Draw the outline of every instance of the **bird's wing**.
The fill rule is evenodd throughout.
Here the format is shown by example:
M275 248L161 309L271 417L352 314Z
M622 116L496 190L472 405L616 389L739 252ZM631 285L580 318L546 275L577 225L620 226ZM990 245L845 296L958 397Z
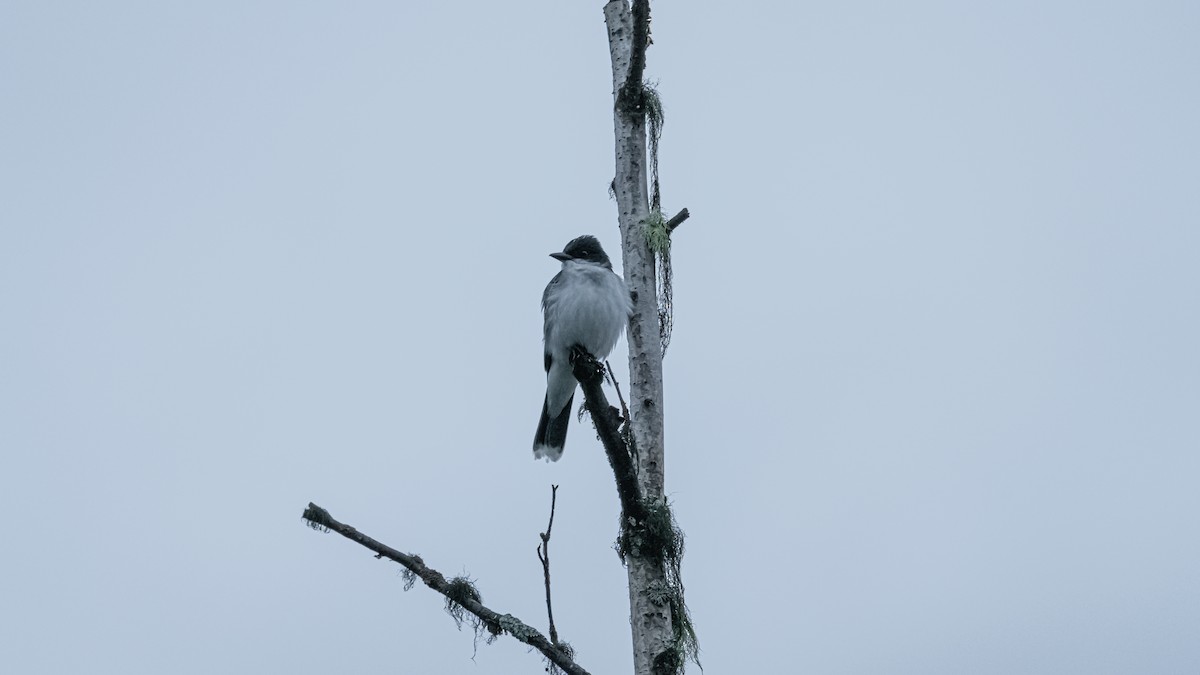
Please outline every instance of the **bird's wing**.
M550 281L547 285L544 291L542 301L542 309L544 316L544 341L549 344L550 338L550 318L555 310L555 306L559 299L559 292L561 283L564 276L564 271L559 271ZM549 361L545 369L549 369Z

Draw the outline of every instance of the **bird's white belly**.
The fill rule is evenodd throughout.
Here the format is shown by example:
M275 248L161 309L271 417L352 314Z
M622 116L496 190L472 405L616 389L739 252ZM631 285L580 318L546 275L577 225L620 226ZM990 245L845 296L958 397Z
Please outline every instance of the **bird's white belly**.
M617 276L606 270L580 270L584 274L589 275L589 283L577 284L570 295L560 298L554 304L554 334L548 337L548 346L555 352L566 353L577 343L597 358L604 358L612 351L625 324L631 304L623 283Z

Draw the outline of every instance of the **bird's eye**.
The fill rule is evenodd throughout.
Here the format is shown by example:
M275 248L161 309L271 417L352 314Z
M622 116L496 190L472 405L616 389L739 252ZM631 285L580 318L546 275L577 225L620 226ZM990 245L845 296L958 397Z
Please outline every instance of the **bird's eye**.
M585 256L590 255L590 251L586 250L582 250L580 253L581 256Z

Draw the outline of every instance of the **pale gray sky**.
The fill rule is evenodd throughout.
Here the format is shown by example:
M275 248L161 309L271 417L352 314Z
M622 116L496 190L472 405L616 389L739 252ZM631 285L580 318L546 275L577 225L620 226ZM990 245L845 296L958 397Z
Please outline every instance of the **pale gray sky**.
M0 505L8 516L0 562L0 670L15 673L541 673L539 660L511 639L473 651L427 588L404 593L397 569L341 538L304 529L299 516L307 501L450 574L470 572L493 607L545 627L536 534L544 527L550 483L561 484L552 551L559 629L595 674L630 671L625 575L612 549L618 512L611 474L590 430L574 425L560 464L533 463L529 447L542 400L539 295L558 265L545 254L588 231L616 250L609 65L600 1L519 3L7 2L0 10L0 448ZM668 490L689 540L684 574L708 673L928 674L1200 673L1200 269L1199 5L1189 2L825 3L656 1L649 70L667 105L661 169L667 209L693 212L675 238L676 334L667 361Z

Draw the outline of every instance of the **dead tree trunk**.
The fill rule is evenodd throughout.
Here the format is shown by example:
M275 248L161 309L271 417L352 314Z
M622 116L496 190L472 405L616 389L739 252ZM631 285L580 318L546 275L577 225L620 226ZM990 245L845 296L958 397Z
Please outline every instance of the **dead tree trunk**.
M616 169L613 183L622 242L624 278L634 298L634 312L628 330L632 451L642 498L649 510L665 514L665 525L673 529L664 499L664 466L662 344L660 340L656 262L646 230L650 212L648 188L647 135L647 98L643 80L646 49L649 43L649 0L611 0L604 8L612 64ZM685 655L692 650L681 648L680 627L672 624L682 611L682 587L671 576L670 561L635 544L624 551L628 573L635 668L635 675L654 675L681 672ZM670 600L670 589L678 585L678 602Z

